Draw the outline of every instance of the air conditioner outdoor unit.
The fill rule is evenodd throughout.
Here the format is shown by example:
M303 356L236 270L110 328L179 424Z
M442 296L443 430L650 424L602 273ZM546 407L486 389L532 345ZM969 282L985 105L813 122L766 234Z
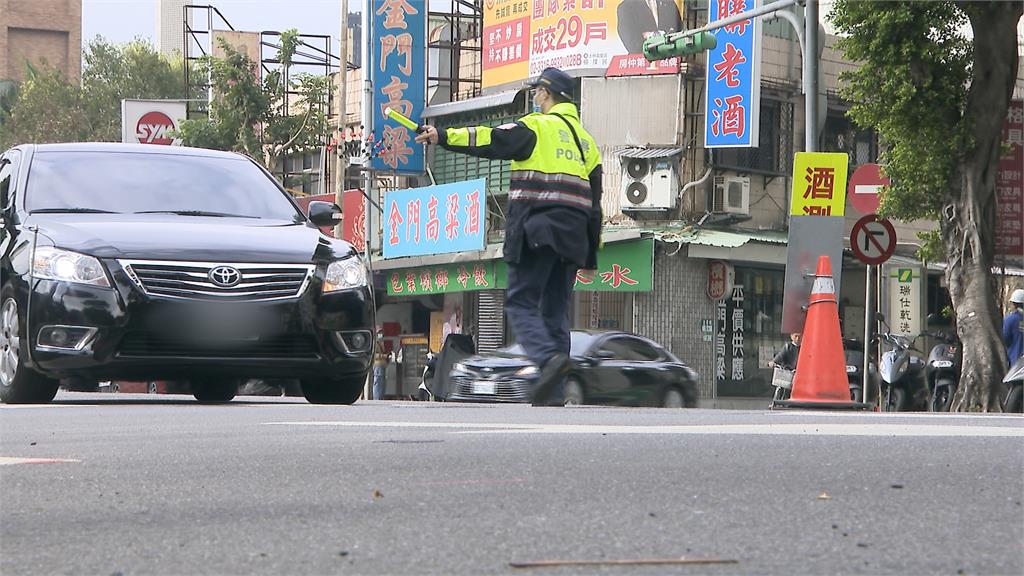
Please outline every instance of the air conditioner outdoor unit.
M620 191L620 203L622 211L667 210L676 208L678 196L678 177L676 171L676 163L672 157L641 158L622 157L622 175Z
M715 176L714 181L713 212L749 215L750 181L749 177Z

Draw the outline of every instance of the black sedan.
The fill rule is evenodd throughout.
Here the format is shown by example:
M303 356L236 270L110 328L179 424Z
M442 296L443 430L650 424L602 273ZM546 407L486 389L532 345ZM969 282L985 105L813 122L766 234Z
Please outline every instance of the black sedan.
M18 146L0 155L0 400L9 403L51 401L61 380L186 380L199 401L226 402L237 393L238 383L248 378L298 378L305 398L318 403L353 403L360 395L370 365L374 311L366 267L350 244L322 235L317 227L334 223L336 206L322 202L311 203L308 218L268 172L243 155L198 149L122 144L54 144Z
M573 331L571 335L571 352L572 368L563 385L565 405L596 404L631 406L697 407L697 374L672 354L651 340L630 333ZM455 364L449 375L450 391L447 400L477 402L529 402L539 373L539 369L526 358L521 346L513 345L490 354L473 356Z

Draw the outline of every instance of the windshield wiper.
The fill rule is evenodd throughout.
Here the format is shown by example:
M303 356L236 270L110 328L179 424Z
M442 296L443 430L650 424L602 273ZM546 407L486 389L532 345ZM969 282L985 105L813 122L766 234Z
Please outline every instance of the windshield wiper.
M134 212L134 214L172 214L184 216L196 216L219 217L255 218L259 217L246 215L198 210L151 210L149 211L144 211Z
M92 208L70 207L64 208L44 208L31 210L31 213L90 213L121 214L118 212Z

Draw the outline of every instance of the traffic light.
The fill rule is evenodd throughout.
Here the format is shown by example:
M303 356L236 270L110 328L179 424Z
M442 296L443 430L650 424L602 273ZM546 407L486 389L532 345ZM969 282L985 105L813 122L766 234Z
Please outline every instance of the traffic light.
M656 61L678 56L693 54L702 51L714 49L717 45L716 37L710 32L700 32L690 36L671 40L669 36L677 36L678 32L672 35L662 34L657 34L646 39L643 46L643 52L646 59L650 61Z

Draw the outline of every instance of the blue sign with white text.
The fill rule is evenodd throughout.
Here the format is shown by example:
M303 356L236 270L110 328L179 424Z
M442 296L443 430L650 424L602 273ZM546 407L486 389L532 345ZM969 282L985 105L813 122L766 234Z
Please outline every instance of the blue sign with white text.
M419 123L424 107L426 90L425 35L428 8L425 0L371 0L372 34L369 35L373 92L371 109L373 133L373 141L368 143L371 170L390 171L406 174L418 174L424 172L424 150L422 145L415 144L413 131L386 116L384 110L389 107Z
M390 258L483 250L486 242L486 179L480 179L429 187L385 192L385 222L383 244L383 258Z
M716 48L708 51L706 71L706 99L705 144L707 148L758 147L759 130L761 37L760 18L751 18L715 30ZM709 5L709 24L757 8L760 0L710 0Z

